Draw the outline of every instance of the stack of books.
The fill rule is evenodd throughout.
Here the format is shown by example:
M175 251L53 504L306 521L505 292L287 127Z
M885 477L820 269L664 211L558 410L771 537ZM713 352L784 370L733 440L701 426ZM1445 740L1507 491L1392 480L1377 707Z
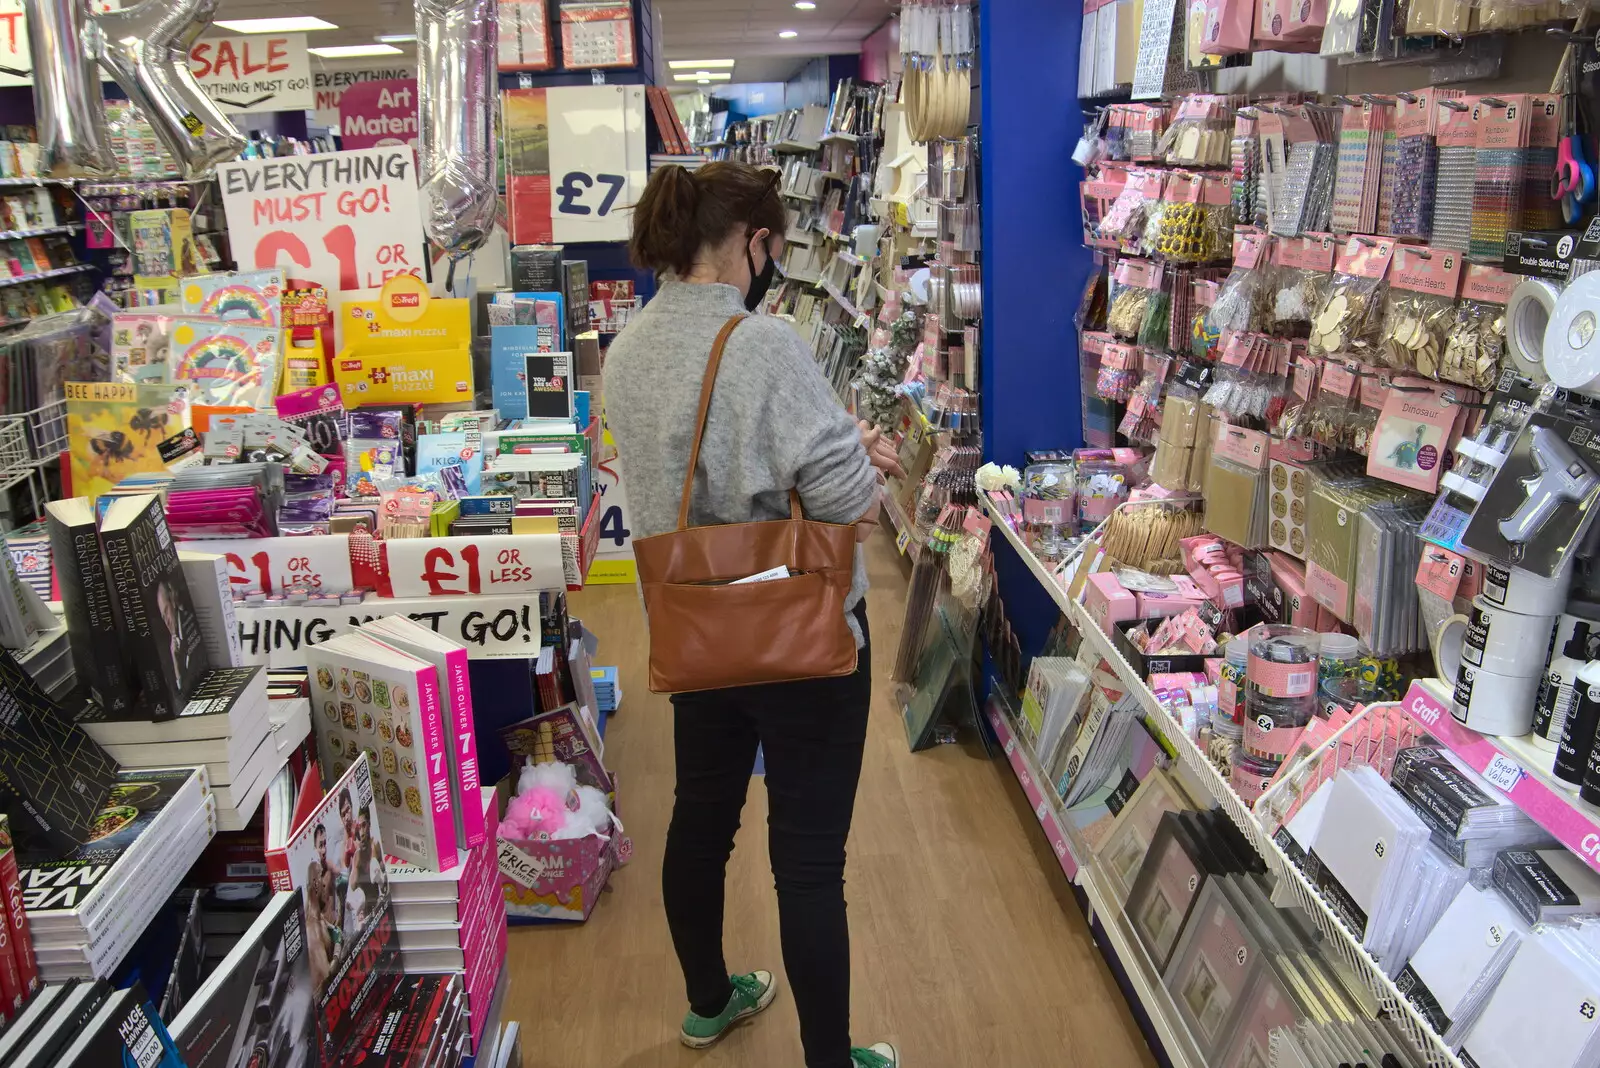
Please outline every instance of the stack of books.
M390 889L403 966L406 973L459 973L467 1004L473 1050L478 1048L506 957L507 922L495 841L498 824L498 807L494 788L483 788L480 801L487 839L475 849L460 851L457 865L442 873L389 859Z
M41 978L47 982L109 977L195 862L216 830L216 804L204 768L119 769L109 798L101 808L83 845L50 856L21 854L19 861L21 890Z
M77 677L65 625L57 621L56 625L41 631L32 643L14 653L18 664L51 699L60 702L68 696L77 684Z
M113 498L97 521L96 510L85 496L47 504L47 522L66 621L79 681L106 719L167 720L177 718L212 663L203 638L203 627L157 494L137 494Z
M271 702L267 695L267 673L260 666L209 670L176 718L163 721L110 719L96 706L90 705L79 720L80 726L123 766L147 767L205 765L216 802L220 830L241 830L258 808L268 784L287 758L284 741L290 749L310 731L308 704L302 698L297 709L274 709L292 702ZM280 741L272 713L278 712L285 736Z
M104 1068L111 1065L137 1064L163 1068L181 1064L167 1029L138 979L122 990L100 981L72 981L47 986L35 996L13 1025L0 1034L0 1062L11 1068Z
M458 849L483 843L486 833L482 820L468 661L465 647L407 619L392 617L370 621L359 629L318 644L308 651L316 745L324 777L337 777L363 757L371 767L378 803L383 813L386 852L406 862L431 871L448 871L458 864Z

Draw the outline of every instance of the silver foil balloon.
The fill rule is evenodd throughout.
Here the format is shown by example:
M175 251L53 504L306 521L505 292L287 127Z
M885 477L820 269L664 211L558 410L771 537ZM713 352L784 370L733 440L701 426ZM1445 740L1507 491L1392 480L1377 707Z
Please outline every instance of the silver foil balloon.
M219 0L143 0L122 10L94 16L103 39L99 62L143 112L185 175L192 179L209 175L217 163L238 157L247 141L198 85L189 69L189 52L195 40L209 27Z
M497 98L497 58L498 17L496 0L414 0L418 44L418 85L420 120L419 169L426 236L449 254L453 262L483 245L493 230L498 203L495 163L495 106Z
M23 0L33 71L33 90L43 173L55 177L101 177L114 173L115 163L107 130L87 0Z

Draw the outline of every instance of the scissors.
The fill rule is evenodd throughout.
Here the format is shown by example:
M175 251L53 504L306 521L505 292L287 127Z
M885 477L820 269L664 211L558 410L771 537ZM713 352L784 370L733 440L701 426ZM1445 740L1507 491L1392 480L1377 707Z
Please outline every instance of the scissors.
M1596 189L1594 169L1585 158L1579 126L1577 85L1577 56L1569 50L1567 61L1567 87L1562 96L1562 133L1559 144L1557 160L1551 183L1551 197L1560 203L1563 219L1569 225L1575 225L1584 213L1583 205L1594 199Z

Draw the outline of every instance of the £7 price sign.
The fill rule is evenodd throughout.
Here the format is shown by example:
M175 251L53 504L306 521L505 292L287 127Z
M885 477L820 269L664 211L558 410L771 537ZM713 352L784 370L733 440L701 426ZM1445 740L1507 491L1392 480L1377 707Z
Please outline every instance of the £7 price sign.
M555 210L561 214L586 216L592 213L598 216L607 216L611 211L619 194L626 185L625 175L609 174L591 175L582 171L567 172L554 194L559 198ZM598 204L590 206L594 198L589 194L598 186L603 192Z

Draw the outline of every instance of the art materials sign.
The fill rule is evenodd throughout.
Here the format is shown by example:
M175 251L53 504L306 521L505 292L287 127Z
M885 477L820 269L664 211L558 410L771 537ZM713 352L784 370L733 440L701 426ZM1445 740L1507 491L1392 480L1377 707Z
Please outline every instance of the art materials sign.
M603 85L505 91L502 95L502 120L506 153L508 214L512 244L620 241L630 236L627 209L639 199L647 177L643 87Z
M411 147L389 147L314 155L255 160L218 165L217 173L228 218L234 255L241 269L286 267L291 278L321 283L332 292L380 288L387 279L403 274L421 275L424 255L415 157Z
M305 666L307 649L337 635L353 631L365 622L391 615L403 615L466 645L471 658L519 658L539 655L541 635L537 597L518 594L505 596L386 598L370 596L361 605L272 607L242 604L236 606L244 664L281 668Z
M229 577L234 589L242 592L257 591L268 594L283 594L296 587L315 593L344 593L354 588L348 535L327 535L315 537L285 537L239 540L179 541L179 549L218 555L225 558Z
M312 79L304 34L249 34L204 38L196 42L190 52L190 70L200 86L224 112L308 110L313 107Z
M402 145L417 146L419 131L417 84L415 79L393 79L380 81L363 81L342 92L338 109L342 144L350 150Z

